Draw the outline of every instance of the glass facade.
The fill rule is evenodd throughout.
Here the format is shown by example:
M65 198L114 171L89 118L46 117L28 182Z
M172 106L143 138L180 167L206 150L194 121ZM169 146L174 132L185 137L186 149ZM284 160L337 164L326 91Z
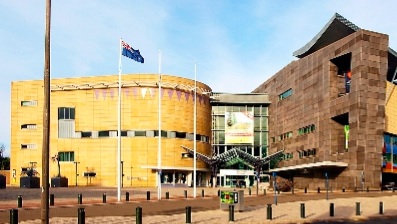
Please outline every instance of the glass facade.
M254 156L262 158L262 157L267 155L267 152L262 152L262 149L267 149L268 141L268 107L261 105L233 105L229 106L221 105L213 105L212 108L212 145L214 154L220 154L224 152L228 149L237 148L250 154ZM231 143L227 143L225 136L227 133L227 122L225 118L226 114L232 112L243 112L241 113L247 112L253 112L253 142Z

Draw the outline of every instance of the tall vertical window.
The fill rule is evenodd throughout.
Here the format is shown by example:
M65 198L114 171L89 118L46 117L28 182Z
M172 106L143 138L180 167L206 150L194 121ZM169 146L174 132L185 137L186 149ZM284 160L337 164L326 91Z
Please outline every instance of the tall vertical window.
M75 118L75 108L63 107L59 107L58 110L58 119L61 120L61 119L74 120Z

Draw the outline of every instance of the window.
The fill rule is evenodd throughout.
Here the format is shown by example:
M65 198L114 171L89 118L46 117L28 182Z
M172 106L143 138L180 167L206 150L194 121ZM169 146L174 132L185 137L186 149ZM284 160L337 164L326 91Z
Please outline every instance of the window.
M135 131L135 137L145 137L146 135L146 131Z
M192 133L188 133L187 132L186 137L188 140L193 140L194 136L194 134Z
M154 132L156 131L152 130L147 130L146 133L146 137L154 137Z
M61 107L59 108L58 109L58 117L59 121L61 119L70 119L74 120L75 118L75 108Z
M161 137L167 137L168 135L167 131L161 130ZM157 130L154 131L154 136L157 137L160 135L158 133L160 132Z
M98 137L109 137L109 131L99 131L98 133Z
M176 138L186 138L186 132L176 132Z
M316 128L314 124L309 125L304 127L302 127L298 129L298 135L301 135L310 133L314 132Z
M169 138L176 138L176 132L174 131L169 131L167 134Z
M37 129L37 125L35 124L25 124L21 125L21 128L22 130L27 129Z
M21 149L36 149L37 147L37 145L35 144L21 144Z
M25 106L23 107L28 106L37 106L37 100L32 100L28 101L21 101L21 106Z
M282 100L292 95L292 89L290 89L286 91L279 95L279 100Z
M84 138L88 138L92 136L92 132L81 132L81 137Z
M74 161L74 152L72 151L68 151L70 152L60 152L58 153L59 159L59 161L63 162L67 162Z

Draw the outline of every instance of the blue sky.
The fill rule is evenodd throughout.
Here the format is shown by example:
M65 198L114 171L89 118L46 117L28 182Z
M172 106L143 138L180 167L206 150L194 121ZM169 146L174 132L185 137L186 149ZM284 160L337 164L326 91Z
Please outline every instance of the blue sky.
M162 51L162 73L194 79L194 62L197 61L197 80L207 84L216 92L250 92L294 59L292 53L310 41L333 16L337 12L361 28L387 34L389 34L390 48L397 49L397 32L395 20L397 1L391 0L374 1L370 0L298 0L294 1L280 0L234 1L219 0L215 1L205 0L115 0L111 1L77 0L52 1L51 42L51 78L58 78L118 74L119 42L121 37L134 48L139 49L145 60L144 65L123 57L123 73L158 73L158 50ZM10 138L10 89L11 81L43 79L44 55L45 1L18 0L20 1L0 1L0 64L1 68L0 97L0 142L6 145L7 150L5 154L9 156Z

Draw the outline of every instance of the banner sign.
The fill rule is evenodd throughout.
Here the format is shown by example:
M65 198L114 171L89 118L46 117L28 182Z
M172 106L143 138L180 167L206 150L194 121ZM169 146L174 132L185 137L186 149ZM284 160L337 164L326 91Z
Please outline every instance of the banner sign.
M225 117L225 144L253 144L254 137L253 126L254 117L252 111L247 111L243 112L226 112Z

